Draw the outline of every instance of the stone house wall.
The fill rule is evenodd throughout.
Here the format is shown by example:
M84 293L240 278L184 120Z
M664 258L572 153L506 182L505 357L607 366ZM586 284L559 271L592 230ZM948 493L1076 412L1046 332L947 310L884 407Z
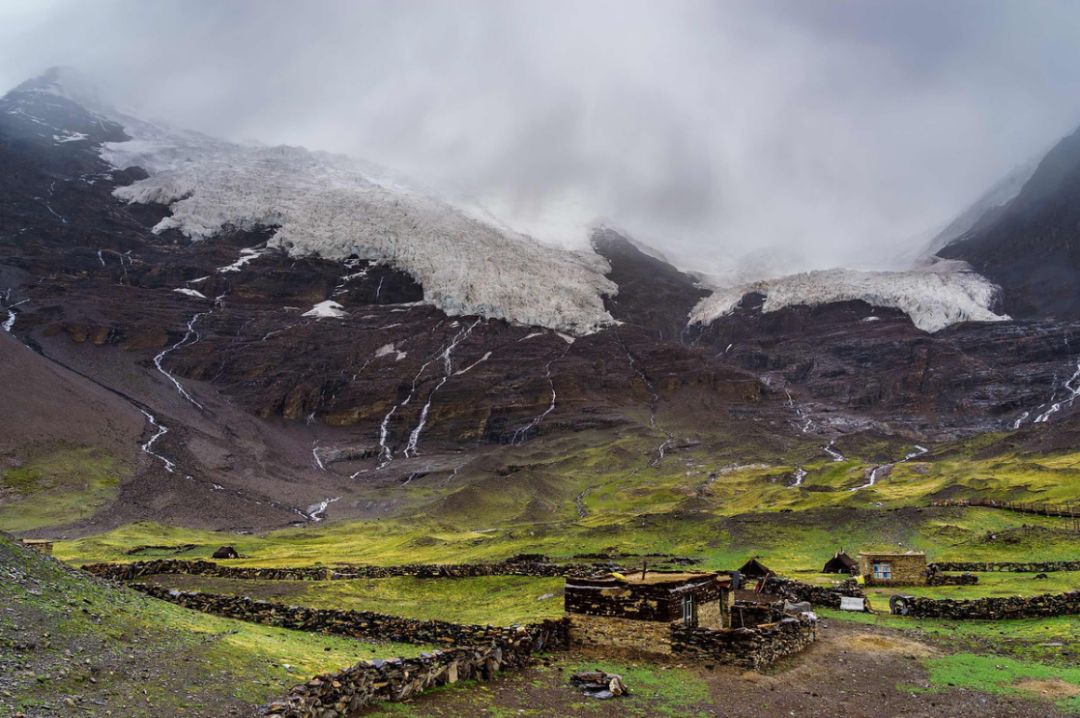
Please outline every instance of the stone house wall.
M581 579L566 583L564 594L564 608L569 613L629 618L641 621L655 621L670 622L682 619L682 602L684 595L693 595L700 615L701 608L712 603L717 604L717 612L722 597L730 596L730 591L723 590L712 580L702 579L695 585L677 586L670 584L614 583Z
M644 621L635 619L609 616L597 616L572 613L568 615L570 644L576 647L611 649L639 654L669 655L672 653L670 623L655 621Z
M867 585L879 586L900 585L921 585L926 583L926 574L927 564L925 554L859 554L860 571ZM873 578L873 563L886 562L891 565L891 579L887 580Z
M802 650L817 639L817 622L804 618L785 617L776 623L749 628L712 629L687 627L679 624L671 624L671 642L673 654L702 661L731 665L757 670L767 667L780 658Z

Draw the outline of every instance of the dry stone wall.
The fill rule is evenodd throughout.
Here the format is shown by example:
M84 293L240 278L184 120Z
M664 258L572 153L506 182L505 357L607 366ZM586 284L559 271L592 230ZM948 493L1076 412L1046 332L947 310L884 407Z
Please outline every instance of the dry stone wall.
M127 563L103 563L83 565L83 570L100 577L120 581L130 581L151 575L168 574L200 575L232 579L321 581L326 580L372 579L397 577L436 578L460 578L490 576L520 576L543 577L586 576L596 573L600 567L590 564L556 564L536 560L472 564L411 564L392 566L378 566L362 565L334 567L266 568L229 566L202 560L160 559ZM605 566L605 570L620 568Z
M357 638L410 643L454 646L499 643L523 630L533 630L543 637L542 643L553 649L567 647L567 626L564 620L548 621L524 627L506 627L468 625L436 620L419 620L375 612L290 606L246 597L172 590L154 585L131 583L129 587L160 599L192 609L225 617L284 628L341 635Z
M906 610L906 615L923 618L998 620L1004 619L1048 617L1080 614L1080 590L1061 594L1046 594L1030 597L993 597L965 600L937 599L909 596L899 597Z
M673 624L671 628L671 643L673 654L703 661L738 666L755 670L767 667L782 657L802 650L817 639L817 622L808 618L785 617L778 622L750 628L711 629Z
M1080 571L1080 560L1073 561L1035 562L935 562L939 570L946 571L989 572L1003 571L1008 572L1025 572L1036 573L1066 571Z

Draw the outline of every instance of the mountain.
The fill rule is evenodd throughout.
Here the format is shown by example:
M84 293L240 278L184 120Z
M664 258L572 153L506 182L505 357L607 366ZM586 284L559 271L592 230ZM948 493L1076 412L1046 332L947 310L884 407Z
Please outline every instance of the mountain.
M1076 361L1069 318L1010 320L1008 283L1003 311L994 284L959 262L940 262L899 273L819 272L722 290L709 289L610 226L593 230L590 248L575 253L547 246L444 201L382 177L362 161L290 147L250 147L149 123L108 108L68 71L52 71L0 97L0 316L7 334L0 346L7 386L20 386L19 412L36 416L0 447L0 467L49 476L54 485L83 485L87 508L57 523L30 482L13 483L0 494L0 508L22 513L25 529L77 536L148 519L194 527L248 531L324 521L413 515L465 517L494 504L511 520L543 522L572 506L580 513L589 488L566 480L566 458L607 447L654 472L698 450L736 462L828 460L834 447L888 457L913 442L940 444L995 430L1048 448L1073 423ZM1041 165L1015 203L1047 173ZM91 487L77 478L95 472L103 477Z
M1003 205L989 208L963 232L937 252L940 257L963 260L1003 289L1003 311L1015 317L1073 319L1080 318L1080 293L1077 288L1080 275L1080 129L1056 144L1041 161L1016 195Z

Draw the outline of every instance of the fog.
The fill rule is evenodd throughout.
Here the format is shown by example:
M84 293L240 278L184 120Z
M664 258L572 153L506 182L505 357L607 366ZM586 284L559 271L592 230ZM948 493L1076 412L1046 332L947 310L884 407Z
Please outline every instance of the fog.
M818 2L812 0L720 2L551 1L273 2L0 0L0 85L6 89L56 63L80 69L116 104L144 115L235 140L293 144L345 153L377 162L455 199L473 202L544 241L570 247L584 245L587 225L601 220L624 228L687 268L722 275L738 269L756 274L835 266L882 267L899 265L1000 176L1042 152L1080 123L1080 3L1069 1L996 3L929 0Z

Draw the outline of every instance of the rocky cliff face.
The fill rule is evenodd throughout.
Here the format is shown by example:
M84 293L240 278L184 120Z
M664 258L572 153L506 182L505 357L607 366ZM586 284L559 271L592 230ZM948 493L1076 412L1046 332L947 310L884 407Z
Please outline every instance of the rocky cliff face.
M1059 142L1043 159L1015 198L1003 206L988 211L967 231L938 252L939 256L966 260L977 270L1001 286L1004 291L1004 310L1014 317L1029 318L1055 317L1061 321L1080 318L1080 192L1080 129Z
M431 303L430 288L395 262L352 255L334 259L291 253L274 241L276 226L226 227L210 239L195 242L169 223L165 204L126 204L113 193L147 176L139 167L119 170L102 160L101 145L125 140L124 128L70 97L31 86L0 99L0 319L11 335L36 352L30 359L60 367L126 404L146 420L133 452L138 469L97 525L150 517L212 527L256 528L335 517L385 515L413 501L406 486L422 476L447 481L471 470L510 473L517 453L587 431L608 437L634 431L656 444L655 462L690 435L778 448L800 442L822 445L846 434L868 431L940 439L1030 423L1049 412L1054 423L1071 412L1072 324L1051 321L967 323L931 335L915 328L906 314L851 301L762 312L760 297L746 295L735 311L706 325L687 326L689 312L706 293L689 277L608 229L596 232L592 247L609 265L603 309L618 323L578 336L475 314L450 316ZM33 396L39 371L27 371L19 391ZM6 448L5 461L18 461L18 448Z

